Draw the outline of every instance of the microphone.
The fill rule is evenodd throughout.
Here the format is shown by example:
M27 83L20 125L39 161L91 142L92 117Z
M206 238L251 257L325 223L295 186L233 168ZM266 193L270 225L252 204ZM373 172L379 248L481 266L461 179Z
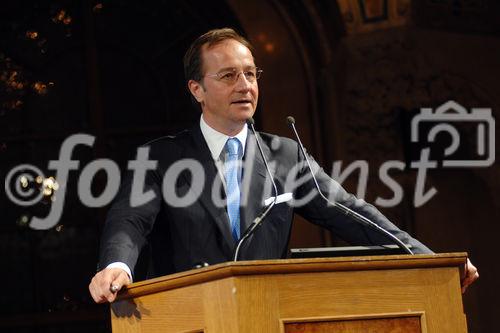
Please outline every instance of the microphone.
M242 245L254 232L266 217L275 205L277 201L278 193L277 187L272 175L261 145L258 136L254 127L254 119L250 117L247 121L247 125L249 126L253 133L261 156L264 162L267 172L270 177L271 182L273 187L274 195L274 200L270 204L263 208L260 214L255 218L251 224L244 233L238 242L234 254L233 261L238 261L239 252Z
M331 202L322 192L313 171L309 160L299 136L295 126L295 119L289 115L286 119L289 126L292 129L297 140L301 151L305 159L308 168L314 182L316 188L319 194L327 203L331 205L340 212L346 216L363 225L371 228L379 232L393 241L405 252L409 254L413 255L413 252L399 239L377 224L362 215L339 203L335 202Z

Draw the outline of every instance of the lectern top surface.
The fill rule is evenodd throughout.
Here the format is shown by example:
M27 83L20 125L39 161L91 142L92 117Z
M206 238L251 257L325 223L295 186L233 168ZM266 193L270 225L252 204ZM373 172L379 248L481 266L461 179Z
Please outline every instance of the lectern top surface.
M120 293L118 297L120 299L140 296L165 290L173 289L230 277L270 274L292 274L316 272L323 272L404 269L447 267L459 267L461 270L467 259L467 253L446 253L442 254L422 255L398 255L324 258L292 259L266 260L228 262L151 279L137 282L125 287Z

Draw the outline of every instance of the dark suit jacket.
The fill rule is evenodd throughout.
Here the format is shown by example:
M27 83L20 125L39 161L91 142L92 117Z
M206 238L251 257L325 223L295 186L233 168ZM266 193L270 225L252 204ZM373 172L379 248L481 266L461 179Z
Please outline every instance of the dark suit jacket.
M109 263L117 261L124 262L134 271L141 249L147 244L145 258L149 258L147 278L190 269L197 263L204 262L213 264L231 260L235 244L230 232L228 215L224 205L214 205L213 196L224 199L224 190L214 162L198 124L191 129L172 137L163 137L145 145L149 150L149 160L158 160L156 169L147 171L145 178L144 192L152 191L155 197L147 203L137 207L131 207L130 202L132 175L127 175L122 184L119 193L108 214L101 241L100 267L106 267ZM242 249L240 258L244 260L283 258L286 254L294 212L299 214L311 222L329 229L351 244L360 245L389 244L390 240L369 228L364 227L339 213L318 196L312 180L308 180L299 186L290 185L290 179L300 179L309 175L297 143L293 140L260 132L264 153L270 163L279 194L292 191L295 201L315 195L299 208L285 203L277 204L263 223ZM249 131L245 150L242 182L241 235L264 207L264 200L274 194L262 159L257 149L254 135ZM375 222L405 242L411 244L415 253L431 253L429 249L392 224L374 207L348 193L335 181L330 178L313 159L312 164L323 192L331 199L341 203ZM172 176L172 165L183 158L197 161L204 172L204 186L199 196L192 193L193 185L200 187L200 170L194 176L186 170L182 171L175 180L163 181L169 167ZM162 192L175 193L180 197L191 195L197 199L187 207L178 207Z

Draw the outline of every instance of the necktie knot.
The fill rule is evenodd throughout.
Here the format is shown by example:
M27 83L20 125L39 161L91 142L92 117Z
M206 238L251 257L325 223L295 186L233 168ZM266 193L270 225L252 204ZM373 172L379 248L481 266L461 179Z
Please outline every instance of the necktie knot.
M226 143L226 149L229 155L232 156L238 156L239 154L240 141L236 138L229 138Z

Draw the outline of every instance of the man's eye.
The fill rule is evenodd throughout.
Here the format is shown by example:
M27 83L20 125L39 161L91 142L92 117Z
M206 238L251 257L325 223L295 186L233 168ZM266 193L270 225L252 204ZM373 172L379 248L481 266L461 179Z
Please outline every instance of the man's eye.
M256 73L253 71L247 71L244 73L245 77L250 78L254 78L256 77Z
M234 78L235 74L231 72L227 72L225 73L221 73L220 75L220 79L225 80L232 80Z

